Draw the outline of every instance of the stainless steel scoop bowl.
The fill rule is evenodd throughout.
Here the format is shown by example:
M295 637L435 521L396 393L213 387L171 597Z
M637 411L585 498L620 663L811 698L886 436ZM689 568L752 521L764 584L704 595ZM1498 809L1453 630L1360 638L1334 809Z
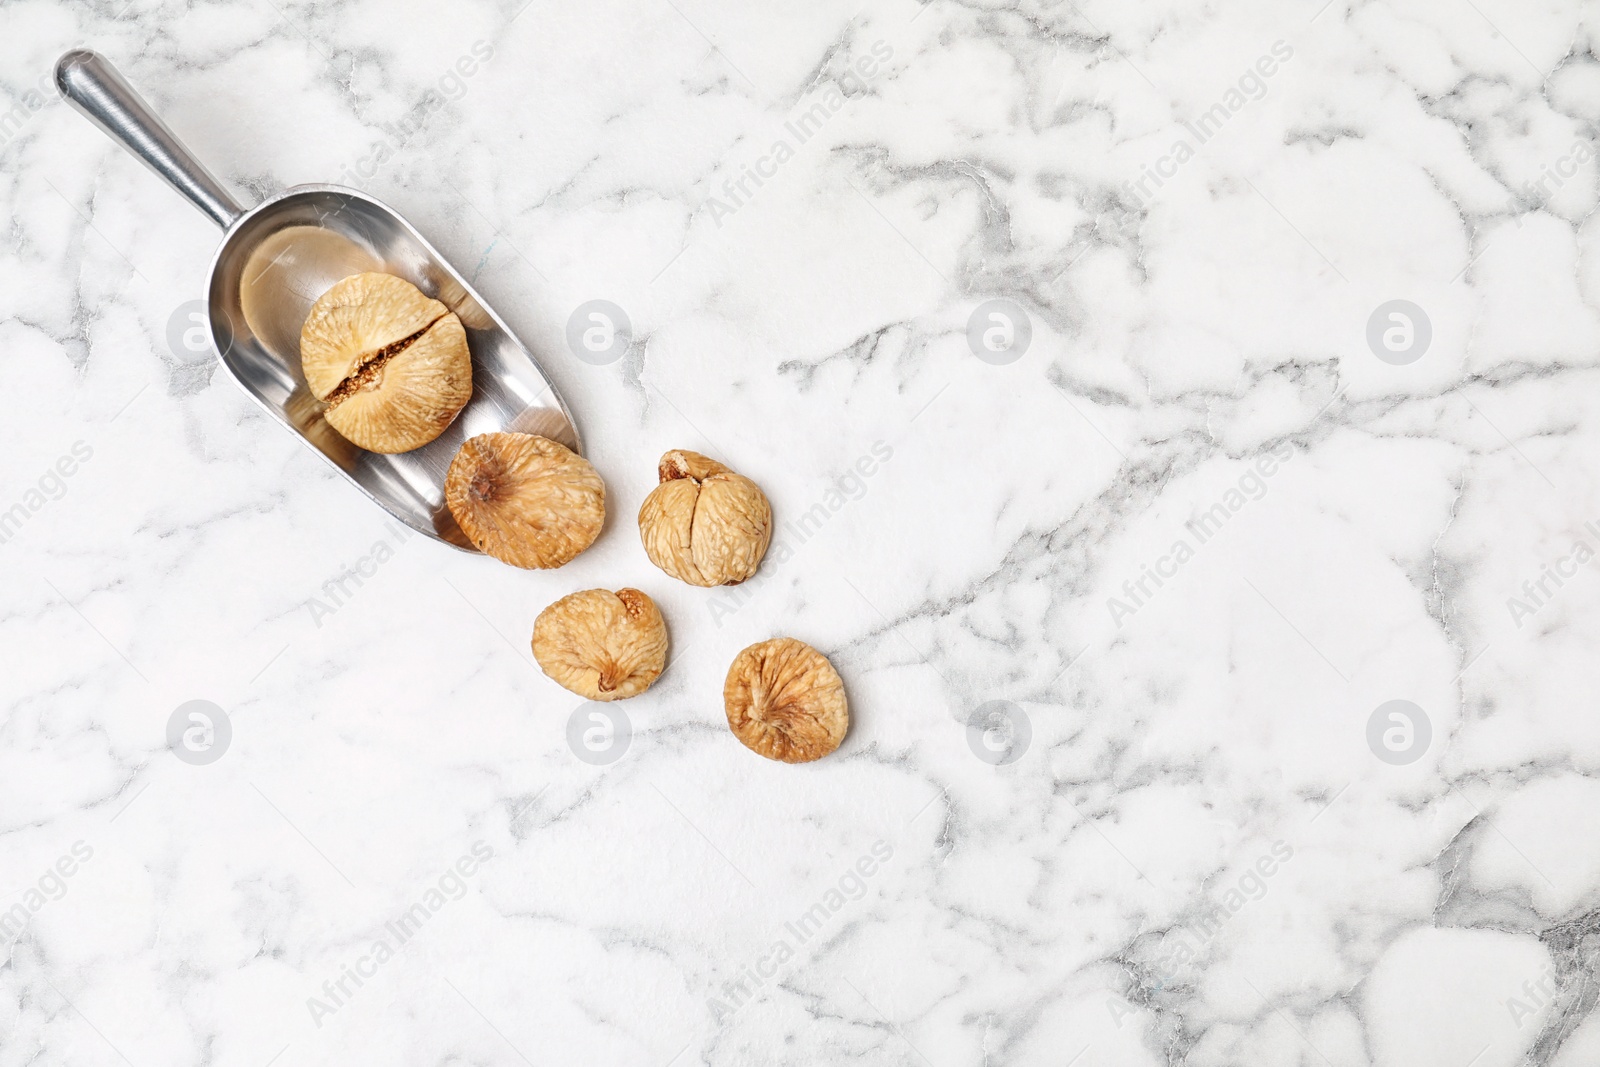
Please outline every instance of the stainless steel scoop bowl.
M304 185L291 188L248 211L198 162L105 59L82 49L61 56L54 75L64 97L226 231L212 262L206 304L211 337L219 359L246 392L385 510L415 530L473 552L445 506L443 486L449 464L464 439L485 432L510 431L540 434L582 453L573 418L529 350L419 232L383 203L359 191L332 185ZM314 301L340 279L367 270L402 276L455 311L465 326L473 364L473 398L442 436L419 450L395 455L369 453L346 441L323 419L323 405L309 392L300 368L300 330Z

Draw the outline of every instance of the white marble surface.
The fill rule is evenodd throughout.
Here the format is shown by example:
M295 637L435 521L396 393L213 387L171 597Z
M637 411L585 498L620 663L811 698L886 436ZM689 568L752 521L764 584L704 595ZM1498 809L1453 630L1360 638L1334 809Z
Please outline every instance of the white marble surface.
M0 379L7 534L0 555L0 1065L595 1064L1561 1065L1600 1063L1600 666L1600 284L1593 143L1600 112L1599 5L1505 0L1195 4L649 0L495 2L7 0L0 8ZM245 200L305 181L357 181L415 221L537 350L577 415L612 499L602 540L563 571L526 574L387 529L382 516L168 326L201 291L216 231L42 85L57 54L80 44L106 53ZM581 762L565 740L576 699L537 672L526 644L536 612L567 591L628 583L662 603L677 657L657 687L626 705L633 741L613 764ZM667 447L706 450L763 483L782 523L818 517L737 594L688 589L648 565L631 519ZM830 653L848 684L854 724L838 754L805 768L765 763L728 735L719 686L737 649L781 633ZM590 367L566 351L566 319L591 298L623 306L637 337L620 362ZM214 763L186 764L167 747L168 718L191 699L223 708L233 736ZM967 323L992 298L1024 307L1032 343L1003 366L974 356ZM1019 759L997 767L969 747L967 718L989 701L1012 701L1032 733ZM1367 321L1392 299L1421 308L1432 340L1411 363L1377 358ZM1408 753L1368 747L1369 719L1394 699L1422 710Z

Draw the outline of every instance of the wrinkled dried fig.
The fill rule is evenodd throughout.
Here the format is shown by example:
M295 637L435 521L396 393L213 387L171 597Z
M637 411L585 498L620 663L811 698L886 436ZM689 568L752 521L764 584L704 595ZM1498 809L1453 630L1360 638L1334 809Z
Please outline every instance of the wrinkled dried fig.
M666 573L694 586L736 585L754 575L771 541L772 515L768 499L753 481L698 453L676 449L663 454L658 469L660 484L646 497L638 516L643 545L650 560Z
M311 392L328 407L323 417L340 434L367 451L390 454L411 451L436 439L464 407L472 395L471 357L459 317L403 279L381 273L362 273L340 280L314 303L302 328L300 344L302 369Z
M724 686L725 709L732 733L747 747L766 758L791 763L810 762L837 750L848 729L848 708L842 681L828 659L807 644L791 638L779 638L755 644L741 651L730 667Z
M572 594L545 608L536 619L532 641L533 655L546 675L563 687L592 701L610 701L632 697L648 688L665 668L668 635L663 618L652 599L637 589L625 588L614 593L598 588Z
M516 433L488 433L465 440L451 464L444 485L448 508L471 543L482 551L502 561L522 568L553 568L565 564L593 543L604 521L605 486L594 468L583 458L557 442L535 435Z

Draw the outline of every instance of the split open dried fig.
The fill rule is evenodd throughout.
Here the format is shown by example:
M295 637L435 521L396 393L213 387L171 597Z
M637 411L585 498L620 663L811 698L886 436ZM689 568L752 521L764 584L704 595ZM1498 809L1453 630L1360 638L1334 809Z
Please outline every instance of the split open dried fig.
M445 496L449 510L472 545L496 559L523 568L553 568L565 564L593 543L604 522L605 486L591 463L564 446L541 436L517 433L488 433L464 441L446 475Z
M848 707L842 680L827 658L807 644L791 638L779 638L752 645L740 652L729 669L724 686L725 711L732 732L747 747L766 758L791 763L810 762L837 750L849 727Z
M738 585L756 573L772 536L772 512L766 496L754 482L702 454L678 449L663 454L658 469L660 483L646 498L638 514L641 537L649 559L666 573L694 586Z
M659 677L666 663L667 633L663 617L651 598L637 589L626 588L613 592L598 588L571 594L546 608L536 619L532 641L533 655L546 675L565 688L592 701L611 701L632 697L646 690Z
M327 406L324 416L328 424L353 443L369 451L390 454L414 450L437 438L467 403L472 393L471 359L464 328L456 315L403 279L382 273L362 273L340 280L314 303L301 331L301 364L310 391Z

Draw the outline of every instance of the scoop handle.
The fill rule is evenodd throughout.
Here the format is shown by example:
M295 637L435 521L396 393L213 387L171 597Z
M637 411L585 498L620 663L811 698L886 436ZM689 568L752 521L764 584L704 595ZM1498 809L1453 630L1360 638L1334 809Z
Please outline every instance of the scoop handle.
M244 213L231 194L190 152L107 60L90 50L73 50L62 55L55 66L55 83L64 98L225 230Z

